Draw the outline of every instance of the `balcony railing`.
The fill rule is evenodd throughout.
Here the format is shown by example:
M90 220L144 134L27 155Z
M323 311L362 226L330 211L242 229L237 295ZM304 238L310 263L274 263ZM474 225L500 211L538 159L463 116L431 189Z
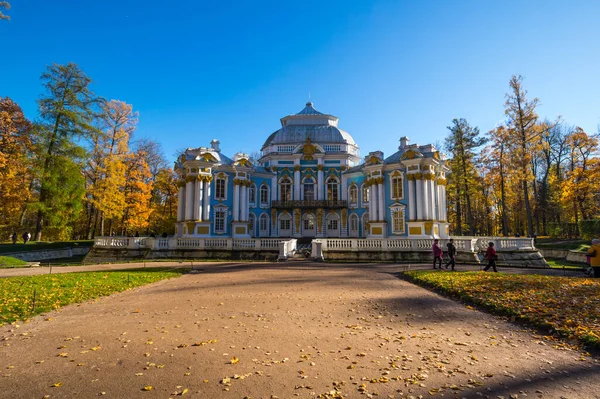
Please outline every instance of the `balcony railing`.
M347 208L347 200L292 200L290 201L272 201L272 208L283 208L287 209L296 208Z

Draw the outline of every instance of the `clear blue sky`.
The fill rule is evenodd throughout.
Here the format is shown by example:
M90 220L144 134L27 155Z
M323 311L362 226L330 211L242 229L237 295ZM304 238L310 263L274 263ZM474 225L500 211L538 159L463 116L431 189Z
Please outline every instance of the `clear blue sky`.
M76 62L93 81L93 90L104 97L129 102L141 115L136 135L158 140L171 161L176 150L208 144L212 138L220 139L223 152L231 157L236 151L257 152L268 135L280 127L279 118L302 110L309 94L317 109L340 117L340 126L354 137L364 157L369 151L382 150L388 156L397 150L399 137L408 135L413 143L443 142L452 119L462 117L485 132L504 119L504 97L511 74L522 74L530 97L540 98L539 115L553 120L560 114L568 124L579 125L589 133L597 132L600 121L600 58L599 1L371 1L367 0L323 1L154 1L12 0L11 22L1 22L0 96L8 96L20 104L29 118L37 118L36 100L42 91L39 76L50 63Z

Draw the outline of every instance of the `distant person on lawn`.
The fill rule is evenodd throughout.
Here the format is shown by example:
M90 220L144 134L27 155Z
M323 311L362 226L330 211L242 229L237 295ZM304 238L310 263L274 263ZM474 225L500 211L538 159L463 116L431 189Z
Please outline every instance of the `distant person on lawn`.
M488 261L488 262L487 266L482 270L486 271L491 267L493 267L494 272L498 272L496 265L497 254L494 248L494 243L489 241L489 245L486 252L485 257Z
M13 245L17 243L18 237L17 232L13 232L12 236L11 237L13 244Z
M449 257L448 261L445 266L446 269L448 269L448 266L451 265L451 270L454 271L455 269L455 260L457 251L452 239L451 238L447 244L446 243L448 256Z
M24 232L26 233L23 233L22 237L24 244L28 244L27 243L30 239L31 238L31 234L28 232Z
M443 252L438 243L439 241L435 238L434 243L432 248L433 256L433 269L436 269L436 261L439 261L439 268L441 271L442 267L442 258Z
M590 265L593 269L595 278L600 278L600 240L596 239L592 239L592 245L587 252L590 257Z

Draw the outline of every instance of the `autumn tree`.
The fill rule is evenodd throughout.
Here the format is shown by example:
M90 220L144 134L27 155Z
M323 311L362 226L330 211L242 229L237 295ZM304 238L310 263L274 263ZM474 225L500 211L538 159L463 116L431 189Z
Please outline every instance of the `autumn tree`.
M125 181L124 190L126 206L124 212L120 228L122 235L128 232L143 231L149 227L149 219L152 212L151 201L153 184L151 171L147 159L147 155L144 150L137 150L128 156L125 165Z
M598 151L598 136L590 136L582 129L578 127L572 133L567 136L568 156L568 162L569 166L563 186L562 199L565 207L569 212L577 226L578 221L588 219L598 213L599 209L599 204L598 181L600 181L600 159L596 156Z
M540 101L536 98L529 100L527 98L527 92L522 87L522 82L523 78L519 75L513 75L509 83L510 89L510 93L506 94L505 113L508 119L507 127L511 132L508 144L512 146L511 156L516 162L518 170L520 174L521 186L521 196L523 200L526 216L527 234L532 237L534 233L533 222L533 215L529 191L531 182L533 178L530 166L532 162L532 148L536 140L541 134L540 130L536 127L538 116L536 112L536 108Z
M43 226L52 225L58 229L69 226L69 220L81 211L84 185L82 171L82 161L86 154L78 140L87 135L92 130L93 110L98 101L89 88L91 81L73 62L66 65L52 64L41 77L46 93L38 102L41 121L38 151L39 166L39 196L35 240L41 240Z
M15 228L20 224L19 219L31 195L31 184L33 180L32 168L33 154L33 126L25 117L20 107L9 98L0 98L0 226L5 225Z
M448 127L450 134L445 140L445 147L452 157L449 164L451 171L449 189L450 195L454 197L456 224L456 232L459 236L463 234L463 221L462 210L465 209L467 226L470 235L475 234L475 222L473 212L473 196L479 191L480 183L478 176L476 161L477 149L485 143L486 139L480 136L479 129L471 127L466 120L461 118L452 120L453 125Z
M88 230L87 235L91 238L96 229L96 225L98 218L100 225L100 235L104 234L105 220L109 220L111 225L122 218L126 207L126 203L124 190L125 186L126 163L130 155L129 143L137 124L138 116L131 105L117 100L102 103L99 117L101 129L91 137L91 153L86 170L89 182L88 195L89 206L88 211Z

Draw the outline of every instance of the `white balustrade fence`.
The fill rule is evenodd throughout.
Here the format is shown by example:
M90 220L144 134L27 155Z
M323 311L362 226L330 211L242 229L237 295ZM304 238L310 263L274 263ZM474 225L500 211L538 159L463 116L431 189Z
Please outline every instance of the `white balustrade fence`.
M423 252L428 252L432 250L434 240L418 238L413 239L409 238L395 239L342 239L324 238L318 240L322 245L322 251L326 252L329 251L341 252L346 251L354 252L361 251L377 251L406 252L410 251ZM500 252L504 251L535 250L533 238L514 238L492 237L458 237L453 239L458 252L467 252L472 253L481 252L486 250L490 242L494 242L495 249ZM439 239L439 246L445 251L449 239Z
M185 249L190 250L280 250L280 256L290 257L296 248L296 239L256 238L241 239L227 238L208 238L170 237L166 238L142 237L95 237L94 246L98 248L132 249L171 250ZM411 251L423 252L432 251L433 239L414 238L386 239L322 238L313 241L321 243L322 252L333 251L341 252L374 251L406 252ZM473 253L485 251L489 242L494 242L496 251L527 251L535 249L532 238L478 237L455 237L454 243L458 251ZM439 244L442 249L446 248L447 239L440 239Z

